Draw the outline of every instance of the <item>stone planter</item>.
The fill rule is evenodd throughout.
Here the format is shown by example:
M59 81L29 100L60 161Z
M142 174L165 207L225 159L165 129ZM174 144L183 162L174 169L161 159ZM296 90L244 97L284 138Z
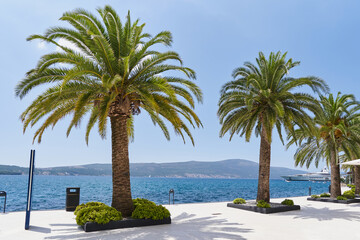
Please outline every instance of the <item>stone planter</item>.
M360 202L360 199L359 198L344 200L338 200L334 198L327 197L327 198L322 197L318 198L314 198L308 197L310 198L307 198L307 200L312 201L314 201L328 202L337 203L347 204L352 203L356 203Z
M129 228L136 227L149 226L165 224L171 224L171 217L160 220L144 219L138 219L128 218L118 221L110 221L109 223L105 224L100 224L93 222L88 222L84 224L86 225L81 226L84 230L86 232L91 232L96 231L107 230L123 228Z
M271 207L272 208L261 208L256 206L256 203L236 204L232 203L228 203L227 206L229 207L241 209L249 211L257 212L265 214L275 213L288 211L299 210L300 210L300 206L298 205L289 206L283 205L279 203L270 203Z

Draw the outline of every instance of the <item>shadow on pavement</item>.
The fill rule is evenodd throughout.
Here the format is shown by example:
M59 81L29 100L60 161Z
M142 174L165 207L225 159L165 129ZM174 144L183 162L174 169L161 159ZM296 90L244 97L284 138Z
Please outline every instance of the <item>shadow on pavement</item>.
M134 239L138 240L161 239L168 239L180 240L184 239L191 240L229 239L244 240L245 238L241 236L241 233L251 232L253 229L243 228L241 226L242 224L228 222L219 216L203 217L198 217L194 214L183 213L178 216L172 218L172 224L168 225L160 225L156 226L122 229L87 233L78 231L71 233L73 227L71 226L65 230L64 234L59 233L57 236L45 237L45 239L82 239L91 240L100 239L113 240L124 239L129 240Z

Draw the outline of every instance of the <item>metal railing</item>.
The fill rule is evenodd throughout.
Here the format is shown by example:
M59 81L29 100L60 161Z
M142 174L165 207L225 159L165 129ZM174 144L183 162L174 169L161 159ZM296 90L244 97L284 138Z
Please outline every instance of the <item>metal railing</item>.
M169 191L169 206L171 203L170 198L172 192L173 198L173 205L174 203L174 191L175 190L171 189Z

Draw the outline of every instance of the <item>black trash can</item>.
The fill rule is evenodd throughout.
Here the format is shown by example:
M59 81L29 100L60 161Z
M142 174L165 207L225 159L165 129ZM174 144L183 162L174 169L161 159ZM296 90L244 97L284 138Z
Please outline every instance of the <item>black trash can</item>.
M5 213L6 206L6 202L7 194L5 191L0 191L0 197L4 197L4 206L3 213Z
M80 197L80 188L66 188L66 211L75 211L76 207L79 205Z

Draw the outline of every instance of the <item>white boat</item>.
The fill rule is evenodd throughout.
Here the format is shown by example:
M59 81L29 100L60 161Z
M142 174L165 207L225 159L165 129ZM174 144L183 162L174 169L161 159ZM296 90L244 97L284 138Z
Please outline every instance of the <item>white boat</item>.
M322 169L321 172L312 173L300 174L284 176L280 176L283 178L287 181L320 181L322 182L327 181L331 181L331 176L329 172L326 167Z

